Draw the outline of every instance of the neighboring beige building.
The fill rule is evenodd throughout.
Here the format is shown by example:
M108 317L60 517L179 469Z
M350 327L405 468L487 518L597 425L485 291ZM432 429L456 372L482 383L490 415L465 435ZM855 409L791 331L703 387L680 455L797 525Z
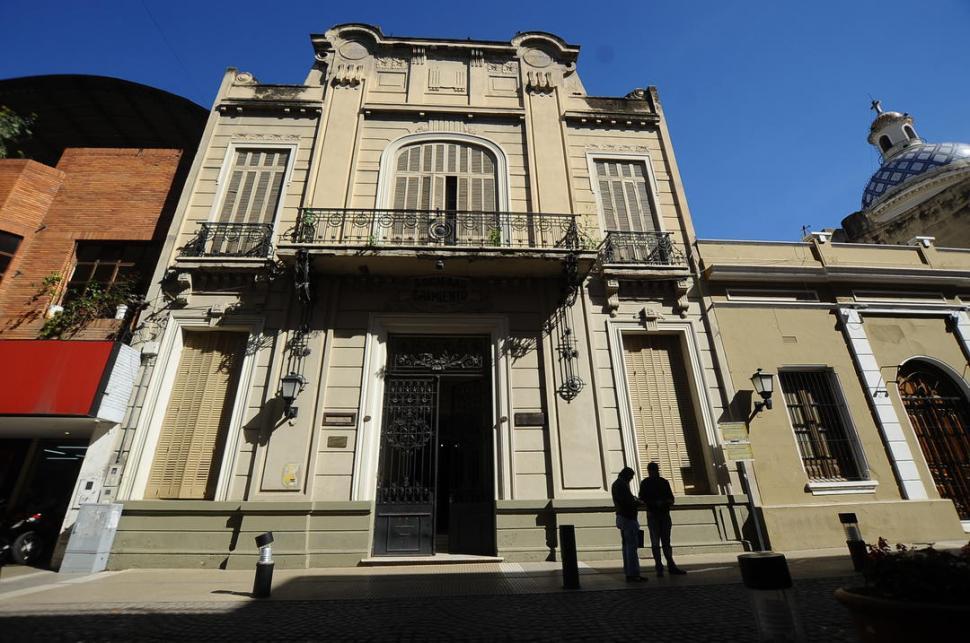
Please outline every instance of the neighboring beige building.
M713 336L726 364L725 391L736 419L744 421L737 448L749 448L757 475L759 515L764 519L772 549L789 550L839 546L845 539L837 513L855 512L865 539L872 543L882 535L894 542L932 542L965 538L970 528L970 415L967 359L970 354L970 320L967 303L970 284L970 250L936 248L928 241L911 246L833 243L827 233L817 233L807 242L699 241L697 245ZM773 408L754 413L750 378L759 368L774 374Z
M272 528L279 562L288 566L352 565L372 556L459 553L523 561L553 558L560 524L575 524L582 558L616 558L620 547L608 490L619 469L658 460L679 494L675 540L684 551L741 551L756 538L734 464L725 461L718 427L722 400L687 252L695 237L657 91L637 88L625 97L588 97L576 70L578 48L544 32L520 33L507 42L388 37L372 26L349 23L312 38L316 60L303 86L267 85L232 69L223 80L158 271L138 340L145 363L134 406L117 438L122 475L110 475L100 497L125 503L110 566L250 566L255 555L252 536ZM288 374L305 382L289 420L280 392Z
M922 356L963 382L962 334L947 334L942 322L952 317L961 333L969 322L958 298L970 273L970 255L931 247L877 248L823 244L697 243L657 90L637 88L624 97L588 97L576 70L579 49L546 32L519 33L509 42L388 37L374 26L348 23L312 38L316 60L303 86L267 85L232 69L224 77L161 260L138 337L144 367L100 499L125 504L109 566L249 567L256 557L252 536L269 529L276 535L275 559L287 567L353 565L370 558L463 554L519 561L555 559L560 525L575 524L581 559L619 558L619 542L608 488L623 465L644 474L648 462L656 459L678 495L673 539L680 552L729 552L771 545L781 549L840 546L839 510L859 512L865 534L924 541L963 534L952 501L940 500L898 398L885 403L872 369ZM773 409L751 417L750 374L758 367L774 370L786 395L826 381L854 467L803 470L780 390ZM889 280L917 281L898 301L881 302ZM876 298L882 317L863 310L865 332L858 330L858 295ZM900 333L923 343L899 348L891 339ZM843 332L833 312L843 310L853 329Z

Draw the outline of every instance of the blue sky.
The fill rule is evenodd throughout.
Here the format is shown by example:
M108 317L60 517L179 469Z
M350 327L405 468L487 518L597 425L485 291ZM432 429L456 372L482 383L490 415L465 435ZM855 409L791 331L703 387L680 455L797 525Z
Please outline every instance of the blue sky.
M800 2L771 1L589 2L340 2L218 2L155 0L60 2L3 0L0 78L52 73L86 73L119 77L166 89L209 107L226 66L252 71L262 82L302 82L313 58L308 36L341 22L377 23L387 34L506 40L519 30L549 30L582 47L578 69L591 95L623 95L636 86L655 85L659 88L697 231L700 238L799 239L803 224L816 229L836 225L859 206L863 186L878 165L878 153L867 144L870 94L882 100L884 107L914 114L917 132L928 141L970 141L970 0Z

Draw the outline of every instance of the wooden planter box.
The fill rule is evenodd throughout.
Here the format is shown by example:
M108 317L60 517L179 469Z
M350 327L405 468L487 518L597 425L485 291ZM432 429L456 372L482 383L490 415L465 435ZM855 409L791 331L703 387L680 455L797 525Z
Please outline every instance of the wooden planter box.
M848 609L856 626L861 643L911 643L920 641L942 642L966 640L970 618L970 605L944 605L901 601L872 597L841 588L835 591L835 598Z

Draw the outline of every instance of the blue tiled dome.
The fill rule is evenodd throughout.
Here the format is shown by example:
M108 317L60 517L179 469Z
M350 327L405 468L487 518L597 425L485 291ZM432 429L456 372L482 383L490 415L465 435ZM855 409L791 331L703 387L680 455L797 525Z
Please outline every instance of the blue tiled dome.
M970 159L970 145L959 143L938 143L936 144L918 144L906 149L901 153L885 162L882 166L871 178L864 191L861 205L865 209L895 187L911 181L915 178L939 166L947 165L956 160Z

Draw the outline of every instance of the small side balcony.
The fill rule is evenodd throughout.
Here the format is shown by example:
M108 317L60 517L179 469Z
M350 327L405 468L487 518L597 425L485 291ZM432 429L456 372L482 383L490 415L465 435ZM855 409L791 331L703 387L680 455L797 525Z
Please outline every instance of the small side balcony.
M283 258L299 250L308 250L313 257L315 265L327 271L365 273L442 271L460 274L559 274L563 260L569 253L577 253L591 264L596 255L595 247L583 241L575 214L559 214L442 210L335 209L304 209L294 230L292 244L280 243L279 253Z
M220 263L239 264L247 264L251 263L261 265L270 259L273 248L273 225L268 223L238 223L202 222L193 238L181 248L178 260L180 264L202 263L216 265Z
M629 232L607 231L599 249L600 261L603 265L620 265L626 267L641 266L687 268L687 259L682 250L676 246L668 232Z

